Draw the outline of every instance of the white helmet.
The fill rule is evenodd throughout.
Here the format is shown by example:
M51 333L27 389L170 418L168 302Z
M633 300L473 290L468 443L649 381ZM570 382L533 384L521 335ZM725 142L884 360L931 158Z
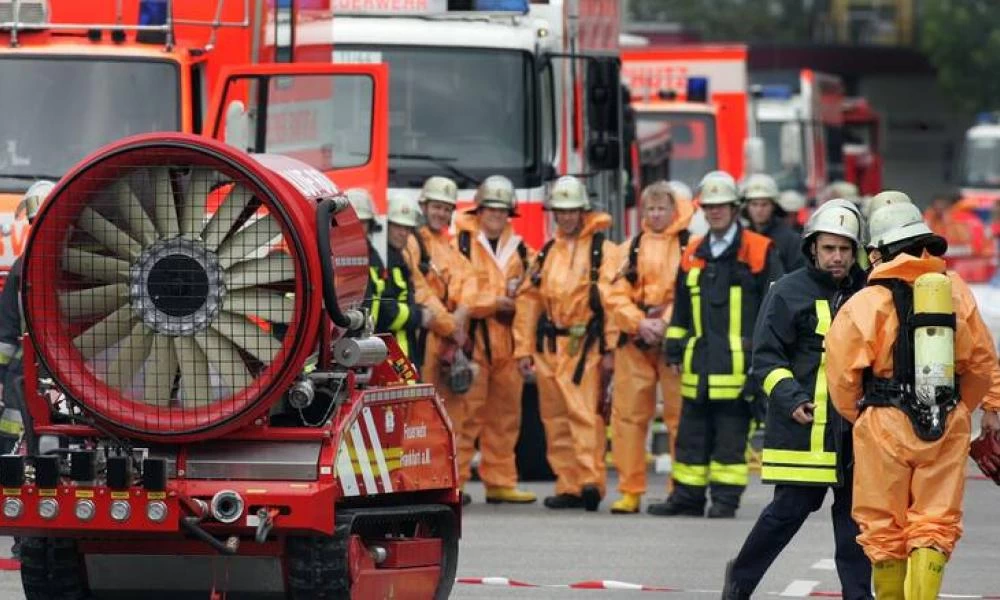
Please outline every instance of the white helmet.
M810 217L804 227L802 249L806 256L811 258L811 253L809 247L814 237L821 233L827 233L847 238L851 240L856 250L861 244L863 220L860 211L853 203L843 199L835 199L821 205Z
M872 213L869 228L869 249L876 249L891 255L919 240L926 239L925 248L935 256L942 256L947 249L947 241L940 236L935 235L924 221L920 209L912 203L902 202L883 206Z
M441 202L453 206L457 204L457 186L456 182L449 178L441 176L432 176L425 181L420 194L419 200L420 204L429 200Z
M672 180L668 182L668 184L675 199L675 200L689 202L693 201L693 193L690 187L686 184L678 180Z
M824 191L824 195L827 199L840 198L851 201L856 204L860 204L861 200L860 192L858 186L850 182L839 180L828 185Z
M514 185L507 177L500 175L494 175L486 178L477 189L474 199L476 207L484 207L504 209L513 214L516 208L516 198Z
M903 192L891 190L887 190L876 194L867 204L868 218L881 208L888 205L904 203L905 204L912 204L911 198Z
M730 183L735 187L737 186L736 180L728 172L720 170L716 170L705 174L697 186L699 190L709 181L719 179L727 180Z
M40 180L35 182L28 188L16 210L18 214L23 213L29 222L33 221L37 215L43 203L55 187L55 183L47 180Z
M806 196L795 190L786 190L779 193L777 200L778 206L788 214L792 214L796 213L806 206Z
M736 184L731 178L715 177L704 182L700 189L700 202L702 206L729 204L738 204L740 200Z
M779 192L777 184L773 178L766 174L758 173L748 177L744 183L743 188L743 196L745 200L762 199L770 199L775 202L779 196Z
M591 206L588 192L585 185L578 178L571 176L563 176L558 179L553 186L549 196L547 209L552 210L572 210L577 209L586 210L590 210Z
M419 224L419 219L421 212L419 206L415 200L407 195L398 193L389 193L388 201L387 222L406 227L417 227Z
M367 190L363 188L351 188L344 191L348 200L354 209L360 221L369 221L375 218L374 204L371 196Z

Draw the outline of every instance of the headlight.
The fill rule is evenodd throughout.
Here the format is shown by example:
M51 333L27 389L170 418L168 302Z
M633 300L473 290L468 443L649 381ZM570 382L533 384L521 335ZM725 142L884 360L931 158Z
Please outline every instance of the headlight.
M150 521L158 523L164 521L166 518L168 510L166 504L161 501L152 501L147 506L146 511L147 517Z
M120 500L114 500L110 506L110 515L113 520L121 522L127 521L129 519L131 512L130 504L126 501Z
M78 520L85 521L89 521L96 515L96 508L94 502L90 500L84 499L76 502L74 513Z
M8 498L4 500L3 507L3 513L6 518L11 519L17 519L23 514L23 503L20 499L14 498Z
M38 505L38 512L40 517L47 520L51 520L57 516L59 512L59 506L57 500L53 498L43 498Z

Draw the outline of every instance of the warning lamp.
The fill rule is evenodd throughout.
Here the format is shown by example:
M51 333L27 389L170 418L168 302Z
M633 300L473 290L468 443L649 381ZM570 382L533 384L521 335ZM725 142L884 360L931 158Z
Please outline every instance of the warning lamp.
M139 26L164 26L168 23L169 0L140 0L139 5ZM159 44L166 43L166 31L158 31L140 30L137 34L136 40L142 43L154 43Z
M689 77L687 83L687 101L692 102L708 102L708 96L709 90L708 79L704 77Z
M474 0L474 7L476 11L487 12L515 12L523 14L527 14L529 10L529 4L528 0Z
M771 84L759 86L759 97L763 98L781 100L786 100L791 99L793 95L792 90L789 86L782 84Z

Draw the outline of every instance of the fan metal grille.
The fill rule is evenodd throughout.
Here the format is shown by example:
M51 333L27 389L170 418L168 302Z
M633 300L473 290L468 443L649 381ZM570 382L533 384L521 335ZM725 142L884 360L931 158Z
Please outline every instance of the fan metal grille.
M294 243L288 243L290 227L286 215L271 193L249 172L221 158L192 150L151 151L124 153L116 160L98 161L61 186L38 219L28 249L25 275L28 324L44 365L80 404L113 424L138 433L177 434L206 430L245 413L261 401L285 365L291 347L300 337L298 312L302 264Z

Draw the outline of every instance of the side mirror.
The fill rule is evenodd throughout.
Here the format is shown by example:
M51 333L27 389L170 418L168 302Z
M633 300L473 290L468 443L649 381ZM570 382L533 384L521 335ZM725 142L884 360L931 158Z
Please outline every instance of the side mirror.
M603 134L617 137L619 129L620 100L622 93L620 82L620 66L617 60L598 59L586 61L586 72L587 114L589 130L598 135Z
M250 151L250 124L248 115L244 103L239 100L234 100L228 104L226 109L225 122L225 143L242 151Z
M745 140L744 147L744 153L745 171L750 174L761 173L765 172L766 166L766 149L763 139L759 137L753 137Z
M803 161L802 148L802 130L800 124L795 122L782 123L780 134L780 161L783 166L790 167L796 167L801 165Z
M600 170L616 170L621 168L620 144L616 140L596 141L589 141L587 146L588 160L591 167Z

